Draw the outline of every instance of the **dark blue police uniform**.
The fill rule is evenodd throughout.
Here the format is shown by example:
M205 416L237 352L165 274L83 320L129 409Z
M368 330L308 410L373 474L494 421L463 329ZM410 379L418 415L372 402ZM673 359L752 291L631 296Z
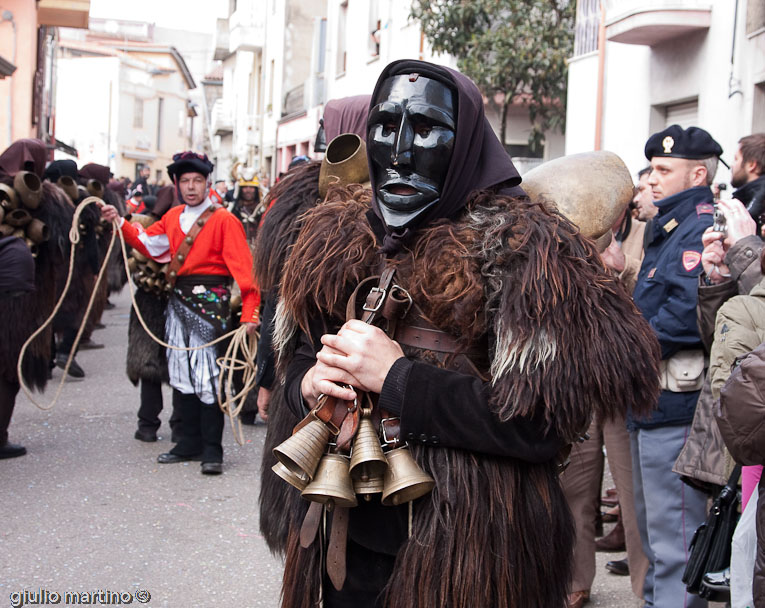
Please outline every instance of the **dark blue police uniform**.
M667 359L680 350L702 348L696 315L698 278L703 269L701 263L702 235L713 222L713 195L710 188L699 186L681 192L657 202L659 213L653 220L650 233L646 236L645 255L633 294L635 302L656 333L660 343L663 359ZM660 396L657 409L648 419L629 419L630 429L685 424L692 422L696 402L700 391L680 393L663 390Z

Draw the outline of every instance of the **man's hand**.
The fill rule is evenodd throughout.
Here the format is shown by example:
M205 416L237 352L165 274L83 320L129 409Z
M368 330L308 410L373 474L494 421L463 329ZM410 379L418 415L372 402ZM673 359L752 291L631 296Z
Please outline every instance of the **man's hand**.
M321 341L324 346L317 356L317 363L306 374L301 385L302 394L311 408L320 394L325 394L345 400L352 400L357 397L355 391L338 385L343 384L352 386L360 390L376 393L380 393L385 379L394 362L404 355L399 345L393 341L380 329L358 320L351 320L343 326L336 335L329 334L322 336Z
M620 244L612 237L611 243L601 254L602 260L608 268L620 274L625 268L626 259L622 251Z
M263 420L266 421L268 420L268 411L272 393L272 391L263 387L259 387L258 391L257 400L257 405L258 413Z
M246 322L242 324L246 327L246 332L248 336L254 335L260 326L260 322Z
M724 264L724 260L726 251L723 240L724 236L722 233L714 231L710 226L702 236L702 242L704 246L701 257L702 265L707 276L712 283L717 284L721 283L727 280L730 274L728 267Z
M101 211L101 218L109 223L111 223L120 217L118 210L114 206L106 204L99 204Z
M394 362L404 355L400 346L386 335L381 329L358 320L351 320L344 325L336 335L324 335L321 340L325 347L317 354L317 358L327 365L341 369L352 375L357 382L354 386L367 392L380 393L385 379Z

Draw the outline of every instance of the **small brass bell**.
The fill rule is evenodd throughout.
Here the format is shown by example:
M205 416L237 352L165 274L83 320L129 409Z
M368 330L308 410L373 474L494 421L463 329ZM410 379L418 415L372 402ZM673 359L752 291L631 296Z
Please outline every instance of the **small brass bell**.
M384 486L382 498L382 504L388 506L394 506L414 500L430 492L435 484L434 479L419 467L406 446L397 448L386 453L388 465L384 475Z
M304 473L299 475L294 473L286 467L281 462L277 462L272 468L272 470L277 476L302 492L308 484L310 480L308 478Z
M297 476L304 474L310 479L314 479L314 474L324 452L330 436L330 432L326 425L316 418L311 421L274 449L273 454L287 469Z
M388 466L377 433L371 420L371 410L364 408L362 412L358 430L354 440L350 466L350 472L353 479L367 482L372 478L381 478Z
M353 479L353 483L354 491L357 495L362 496L365 501L370 501L373 494L378 494L382 492L384 488L384 477L382 475L375 477L369 477L365 482L360 479Z
M329 506L350 507L355 507L357 502L349 472L349 463L347 457L339 454L327 454L321 460L312 482L302 491L301 495L308 500Z

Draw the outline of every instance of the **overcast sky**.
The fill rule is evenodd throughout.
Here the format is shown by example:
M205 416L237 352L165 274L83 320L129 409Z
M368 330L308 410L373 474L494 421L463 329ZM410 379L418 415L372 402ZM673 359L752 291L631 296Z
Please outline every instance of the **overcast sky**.
M227 16L228 0L143 0L91 0L90 7L90 16L96 18L110 18L150 22L162 27L210 33L214 33L216 18Z

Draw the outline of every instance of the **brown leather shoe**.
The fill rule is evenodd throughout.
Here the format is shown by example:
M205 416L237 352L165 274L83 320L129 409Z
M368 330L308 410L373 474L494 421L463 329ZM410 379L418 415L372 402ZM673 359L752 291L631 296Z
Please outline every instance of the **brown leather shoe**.
M573 592L568 595L567 608L581 608L590 601L590 590L582 590Z
M625 537L624 528L621 520L618 520L616 524L609 534L595 541L595 549L599 552L613 552L625 550Z

